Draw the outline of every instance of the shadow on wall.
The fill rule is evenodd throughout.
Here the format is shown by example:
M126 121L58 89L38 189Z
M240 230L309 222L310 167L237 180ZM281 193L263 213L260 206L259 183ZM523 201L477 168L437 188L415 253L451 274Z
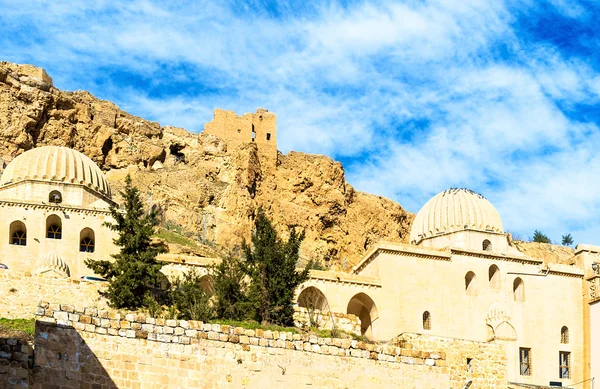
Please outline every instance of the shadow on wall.
M49 325L36 320L35 341L35 355L33 381L36 385L40 383L42 388L88 388L109 389L118 388L117 384L112 380L93 352L88 346L85 341L74 328L60 328L55 325Z
M0 387L7 389L28 388L31 375L31 368L33 364L33 349L27 340L15 338L4 334L0 336Z

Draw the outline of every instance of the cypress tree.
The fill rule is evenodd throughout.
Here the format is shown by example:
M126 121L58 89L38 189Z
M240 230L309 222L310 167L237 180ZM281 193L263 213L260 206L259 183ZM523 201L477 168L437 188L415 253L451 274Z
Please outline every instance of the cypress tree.
M110 210L114 223L105 222L104 225L117 233L117 237L112 241L121 249L119 253L112 255L115 261L86 259L85 264L96 273L108 279L109 283L107 295L112 306L118 308L136 309L144 306L144 297L159 283L159 270L163 266L156 261L156 255L164 250L151 246L151 237L158 222L155 210L148 213L144 211L138 188L133 187L131 177L127 175L124 190L120 193L124 200L124 212L111 205Z
M264 323L274 323L288 326L293 324L293 299L295 290L300 284L308 279L310 264L300 271L295 269L299 258L299 249L305 233L298 234L292 228L288 241L283 241L278 238L275 230L265 214L262 208L259 208L255 224L255 232L252 238L251 246L245 242L241 245L247 259L243 264L245 272L250 277L249 298L255 308L255 319Z

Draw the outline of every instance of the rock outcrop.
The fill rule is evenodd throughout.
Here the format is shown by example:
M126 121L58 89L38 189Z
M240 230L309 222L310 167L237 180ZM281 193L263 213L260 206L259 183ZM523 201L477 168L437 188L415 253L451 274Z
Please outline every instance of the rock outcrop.
M159 208L163 225L184 232L207 244L230 248L250 237L253 219L259 206L263 207L281 233L286 234L292 226L306 232L306 238L301 249L302 258L319 260L338 268L351 267L378 241L407 242L413 215L391 200L357 191L346 182L342 165L325 156L291 152L287 154L264 152L263 143L276 139L274 133L259 142L235 141L207 133L193 134L181 128L165 126L128 114L110 102L100 100L85 91L68 92L57 90L44 70L31 66L0 62L0 155L6 164L22 152L41 145L62 145L84 152L103 169L115 193L123 186L123 178L130 173L149 205ZM260 136L259 117L246 119L254 133L255 124ZM263 131L273 131L270 123ZM256 115L268 112L260 110Z

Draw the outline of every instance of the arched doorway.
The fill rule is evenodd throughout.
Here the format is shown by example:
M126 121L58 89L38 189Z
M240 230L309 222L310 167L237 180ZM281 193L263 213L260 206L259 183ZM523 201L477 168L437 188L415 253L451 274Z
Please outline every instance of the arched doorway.
M329 305L327 299L323 293L315 287L311 286L304 289L300 294L297 300L299 307L310 309L316 309L322 312L326 312L329 311Z
M358 316L361 321L361 334L365 336L369 339L373 339L373 323L378 317L378 310L373 300L369 296L364 293L357 293L350 301L347 308L347 313Z

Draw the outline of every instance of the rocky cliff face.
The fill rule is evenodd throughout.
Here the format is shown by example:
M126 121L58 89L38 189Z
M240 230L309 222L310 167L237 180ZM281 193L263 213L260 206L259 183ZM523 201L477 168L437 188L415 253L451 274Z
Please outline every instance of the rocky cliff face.
M320 260L337 268L352 267L377 241L407 242L413 216L393 201L354 190L346 181L342 165L327 157L294 152L284 155L277 153L274 161L265 161L256 143L235 142L205 133L193 134L183 129L161 125L126 113L112 103L99 100L87 92L64 92L53 87L51 78L41 69L30 66L0 62L0 154L6 164L25 150L44 145L61 145L77 149L92 158L106 173L115 193L120 189L125 175L131 172L135 184L140 187L146 201L160 209L164 225L194 235L196 239L222 247L232 247L249 238L256 209L260 206L264 207L278 229L285 235L291 226L304 230L307 235L301 249L302 258Z

